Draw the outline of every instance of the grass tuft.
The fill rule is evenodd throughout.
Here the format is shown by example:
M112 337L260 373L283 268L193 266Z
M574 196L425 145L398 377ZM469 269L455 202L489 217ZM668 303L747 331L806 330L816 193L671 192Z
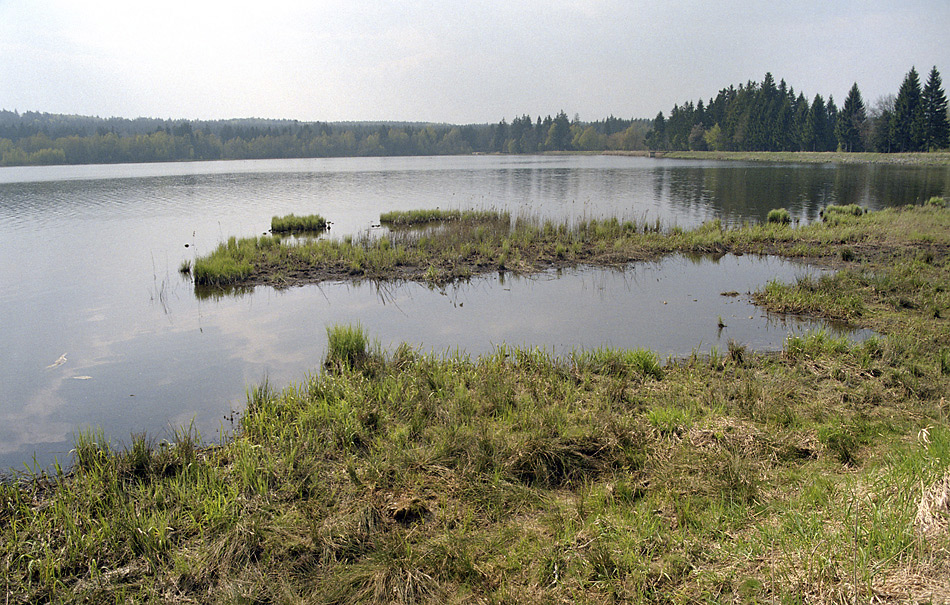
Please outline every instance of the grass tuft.
M271 232L276 233L319 232L325 230L327 226L327 221L321 216L317 214L302 216L297 216L293 214L289 214L281 217L277 216L273 216L271 222Z
M788 225L791 221L791 217L787 209L783 208L769 210L767 217L767 222L777 224Z

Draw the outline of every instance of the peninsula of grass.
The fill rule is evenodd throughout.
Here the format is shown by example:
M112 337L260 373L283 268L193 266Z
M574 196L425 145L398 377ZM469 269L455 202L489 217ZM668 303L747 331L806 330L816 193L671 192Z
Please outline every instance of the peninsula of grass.
M463 220L444 220L436 230L391 229L388 233L283 244L279 237L267 236L227 240L209 255L196 259L192 271L196 286L247 286L261 284L284 286L334 279L411 280L440 284L491 272L532 273L552 268L585 265L622 266L631 262L656 259L671 253L704 254L747 253L780 255L833 265L868 258L885 258L905 247L905 241L911 241L934 254L944 254L950 244L950 215L934 203L919 207L903 207L866 214L859 207L857 215L847 207L830 209L826 221L793 227L786 222L787 213L775 210L776 220L762 224L727 227L715 220L693 229L660 229L658 225L611 219L581 221L573 223L521 218L513 221L506 212L478 212ZM401 220L403 214L393 213L394 220Z
M271 222L271 231L274 233L290 233L313 232L324 231L327 226L327 222L322 216L318 215L295 216L293 213L282 217L273 216Z
M950 595L950 370L950 211L935 205L840 217L806 227L758 226L732 232L715 225L665 238L722 242L786 241L786 250L849 247L854 258L834 274L765 286L754 298L767 309L841 318L878 334L858 344L823 332L789 337L779 354L758 353L736 342L709 355L663 360L651 351L599 349L558 357L539 350L501 346L490 355L426 354L405 345L384 351L361 326L329 326L326 358L313 374L280 390L265 383L250 389L238 432L214 446L187 428L160 442L139 434L122 446L94 430L77 434L69 466L0 481L0 569L5 603L161 602L166 603L283 602L322 603L765 603L946 602Z

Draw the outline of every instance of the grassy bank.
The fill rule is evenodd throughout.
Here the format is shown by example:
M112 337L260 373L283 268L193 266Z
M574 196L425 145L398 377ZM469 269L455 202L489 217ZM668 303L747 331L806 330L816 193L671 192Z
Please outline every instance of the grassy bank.
M679 159L727 160L740 161L791 163L826 163L871 164L930 165L950 166L950 151L902 153L870 153L824 152L755 152L697 151L676 151L674 152L656 152L656 157Z
M397 603L750 602L801 603L940 601L949 599L950 512L950 269L946 209L928 207L838 217L828 223L804 227L758 226L729 232L713 224L695 232L665 234L670 241L705 241L711 249L740 244L818 251L840 262L842 245L852 249L851 261L836 275L767 286L756 297L769 309L842 317L881 334L858 345L820 333L788 340L781 354L758 354L735 342L725 350L681 360L662 360L648 350L580 351L565 359L534 350L503 348L483 357L423 354L405 346L384 352L358 325L329 328L327 359L313 375L280 391L265 384L251 390L238 435L215 447L201 449L198 436L185 429L163 445L140 436L116 450L94 431L77 437L73 473L31 477L0 487L0 564L7 603L70 601Z
M947 247L950 218L935 205L918 210L900 209L871 214L865 219L839 211L822 223L792 228L785 220L727 229L718 220L687 231L677 228L664 232L658 224L613 219L582 221L575 223L519 219L512 221L507 213L487 212L465 213L465 220L447 219L440 211L384 214L395 225L439 223L438 229L420 230L394 229L384 235L327 239L284 245L278 235L240 239L230 238L209 255L196 259L193 272L196 285L206 286L270 284L280 286L331 279L364 278L381 280L408 279L440 284L496 270L529 273L554 267L582 265L621 266L630 262L655 259L670 253L766 253L831 262L891 254L901 245L893 234L924 246Z

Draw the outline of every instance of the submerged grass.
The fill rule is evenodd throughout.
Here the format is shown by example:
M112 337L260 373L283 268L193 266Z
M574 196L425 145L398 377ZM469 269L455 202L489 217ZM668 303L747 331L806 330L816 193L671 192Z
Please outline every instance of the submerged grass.
M937 210L918 209L844 217L838 225L800 228L757 226L733 234L717 225L664 237L705 242L754 241L758 234L811 238L816 249L844 239L857 250L855 261L834 276L767 286L756 298L765 307L846 318L879 334L859 344L823 332L789 337L781 354L760 354L732 342L727 352L663 362L652 351L599 349L559 358L540 350L503 347L482 357L425 354L405 345L385 353L360 326L330 326L325 364L303 381L278 391L266 383L250 390L238 433L215 447L202 447L194 430L181 430L167 443L135 435L127 445L109 443L100 430L77 434L71 468L0 483L0 560L5 602L308 602L312 603L575 602L947 602L950 571L947 483L950 470L950 309L950 266ZM862 232L887 245L877 254L864 253ZM622 234L622 223L603 222L585 228Z

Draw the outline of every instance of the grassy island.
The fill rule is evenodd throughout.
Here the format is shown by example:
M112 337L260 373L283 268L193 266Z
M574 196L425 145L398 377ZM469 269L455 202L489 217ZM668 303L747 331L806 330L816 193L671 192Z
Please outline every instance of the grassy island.
M459 256L471 267L530 269L560 262L624 262L674 251L765 252L815 259L841 266L834 275L766 286L755 298L768 309L844 318L879 335L857 344L822 333L790 338L779 354L760 354L735 343L710 355L665 361L645 350L593 350L559 358L534 350L502 347L486 357L423 354L405 345L385 352L358 326L328 327L328 354L316 373L279 391L266 383L251 390L237 435L208 448L193 431L183 430L165 444L136 436L126 448L114 448L96 431L77 436L71 468L0 483L0 568L7 603L70 602L532 603L751 602L777 603L946 602L950 561L950 211L935 204L869 213L833 212L826 222L799 227L776 223L725 230L720 224L669 233L613 220L576 225L528 224L499 216L465 227L474 233L450 245L457 221L408 237L402 231L373 241L327 242L325 251L282 247L277 238L233 241L222 247L246 253L247 279L269 282L276 271L313 277L314 254L325 253L319 275L347 275L359 259L360 275L388 275L385 252L405 276L452 276Z
M284 286L334 279L414 280L440 284L495 271L530 273L556 267L584 265L619 266L632 262L655 259L670 253L718 254L731 253L775 254L831 263L844 258L878 258L889 254L900 244L892 233L926 247L946 239L947 220L938 210L943 198L936 198L919 212L893 211L874 213L865 220L848 220L848 211L830 207L824 222L792 228L785 219L727 229L717 220L690 230L675 228L664 232L658 224L613 219L580 221L573 223L511 218L506 212L479 211L475 212L418 211L383 214L382 222L393 226L387 233L283 244L279 235L229 239L208 255L195 260L193 272L196 286L243 286L261 284ZM435 226L428 229L403 229L415 225ZM787 217L783 208L772 212Z
M271 232L276 233L318 232L323 231L327 228L327 221L320 215L312 215L298 216L290 214L282 217L278 216L272 216L271 227Z

